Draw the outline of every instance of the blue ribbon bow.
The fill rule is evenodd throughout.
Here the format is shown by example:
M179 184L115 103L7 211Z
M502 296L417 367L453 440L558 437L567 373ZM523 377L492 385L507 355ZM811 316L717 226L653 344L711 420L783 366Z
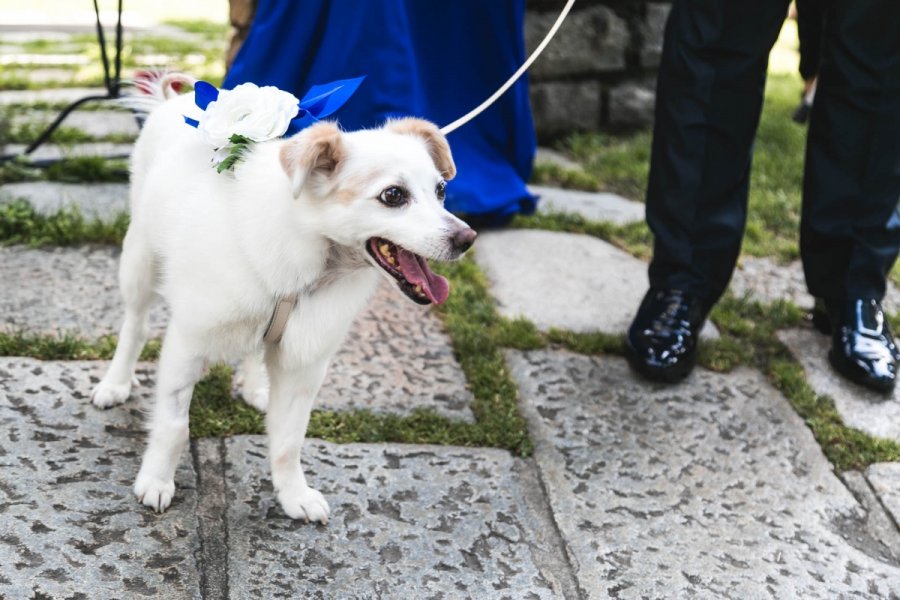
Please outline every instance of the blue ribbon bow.
M297 116L291 120L286 136L293 134L336 112L355 92L366 76L356 78L340 80L325 84L312 86L299 102L299 111ZM218 98L220 90L208 82L198 81L194 87L196 105L204 111L210 103ZM194 127L198 127L200 121L184 116L185 123Z

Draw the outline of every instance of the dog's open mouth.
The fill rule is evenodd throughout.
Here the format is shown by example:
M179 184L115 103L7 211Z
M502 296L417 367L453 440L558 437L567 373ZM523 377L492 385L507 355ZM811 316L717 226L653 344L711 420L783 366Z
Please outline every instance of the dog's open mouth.
M412 300L423 305L432 303L443 304L449 295L449 283L445 278L432 272L429 267L426 259L403 248L386 239L376 237L368 240L366 248L377 264L397 281L400 289Z

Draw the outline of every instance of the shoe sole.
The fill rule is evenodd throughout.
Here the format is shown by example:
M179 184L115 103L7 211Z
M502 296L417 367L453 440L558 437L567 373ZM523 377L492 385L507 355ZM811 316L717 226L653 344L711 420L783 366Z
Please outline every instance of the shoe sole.
M836 359L832 349L828 355L829 362L834 369L840 374L849 380L863 387L886 394L892 394L895 388L895 381L881 382L869 378L848 367L842 362Z
M630 343L626 339L625 348L625 352L626 358L631 368L646 379L657 382L666 383L677 383L685 379L692 371L696 363L695 354L685 358L685 362L679 364L673 367L663 368L649 366L640 359Z

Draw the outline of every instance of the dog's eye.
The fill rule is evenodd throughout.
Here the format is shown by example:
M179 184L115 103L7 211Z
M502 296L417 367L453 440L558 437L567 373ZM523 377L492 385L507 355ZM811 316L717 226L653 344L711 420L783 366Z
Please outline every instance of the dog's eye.
M446 182L442 181L437 184L436 189L436 194L438 199L443 202L445 200L446 192Z
M380 194L379 199L384 205L391 207L395 207L403 205L407 200L407 194L404 189L396 186L392 186L387 188Z

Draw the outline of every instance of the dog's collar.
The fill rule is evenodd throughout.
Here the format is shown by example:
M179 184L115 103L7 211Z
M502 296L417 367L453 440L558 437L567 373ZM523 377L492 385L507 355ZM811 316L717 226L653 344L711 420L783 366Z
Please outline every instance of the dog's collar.
M263 341L267 343L274 344L280 343L288 322L290 315L294 308L298 298L298 294L292 294L281 298L277 301L268 325L263 337Z

